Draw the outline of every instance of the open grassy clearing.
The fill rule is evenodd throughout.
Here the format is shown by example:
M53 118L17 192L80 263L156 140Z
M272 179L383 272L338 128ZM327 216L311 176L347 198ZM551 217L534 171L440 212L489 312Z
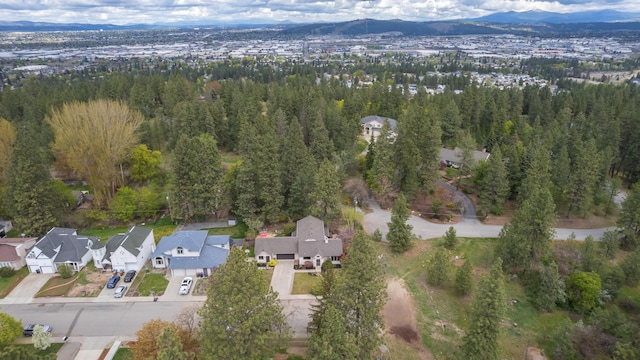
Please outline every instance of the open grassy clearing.
M14 287L18 285L23 278L28 275L29 271L27 265L16 272L13 276L6 278L0 277L0 299L1 299L8 295Z
M237 221L236 225L229 227L215 228L207 229L209 235L228 235L232 238L238 239L245 238L246 231L248 230L248 226L242 221Z
M51 343L51 344L47 349L43 350L36 350L32 344L13 344L12 346L23 348L28 350L28 354L33 356L34 357L40 355L40 356L52 354L57 354L57 352L61 349L64 344L65 343Z
M105 241L115 235L127 232L131 227L122 225L124 226L108 227L90 227L78 231L79 234L98 237L101 241ZM164 236L171 235L175 230L178 224L174 224L170 217L164 217L153 223L141 223L136 225L154 229L154 236L156 243Z
M440 238L427 241L416 242L414 249L401 256L391 254L387 244L379 244L380 250L384 254L383 259L388 275L403 278L413 296L416 304L419 330L423 344L433 355L434 359L455 359L460 357L457 351L468 326L472 300L472 296L460 298L454 294L454 285L455 268L451 270L449 282L440 288L426 284L426 271L424 266L432 249L440 245ZM569 314L559 310L550 314L540 313L527 302L523 289L515 280L511 281L507 278L505 285L508 304L500 340L503 359L523 359L527 346L543 348L551 344L549 336ZM460 244L451 254L452 262L459 267L465 259L473 263L474 285L477 285L481 276L487 273L492 261L495 239L460 239ZM420 355L417 349L391 335L392 339L386 339L393 358L419 359Z

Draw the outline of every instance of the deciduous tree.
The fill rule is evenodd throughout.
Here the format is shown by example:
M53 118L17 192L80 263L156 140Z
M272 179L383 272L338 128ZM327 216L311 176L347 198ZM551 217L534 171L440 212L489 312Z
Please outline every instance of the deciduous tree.
M131 178L133 181L140 182L153 178L160 172L161 154L159 150L150 150L145 144L141 144L134 147L131 156Z
M601 280L599 274L592 272L578 272L571 275L570 276L567 282L567 292L570 305L577 311L582 313L587 312L595 308L598 304L598 300L601 287Z
M175 332L179 331L178 326L174 323L159 319L147 321L140 330L136 331L136 340L132 346L134 357L135 359L148 360L155 360L158 354L159 348L157 344L160 335L165 328L172 328Z
M400 194L394 204L391 215L391 222L388 223L389 230L386 236L391 245L391 250L396 253L401 253L406 251L411 248L413 235L412 232L413 226L407 223L410 216L410 212L404 194Z
M462 352L465 359L474 360L495 360L499 358L499 350L498 339L501 327L501 320L504 314L506 303L501 260L498 258L491 268L490 274L484 276L480 282L477 292L473 301L471 313L470 327L466 335L463 339Z
M46 349L50 347L52 339L51 338L51 333L45 331L43 326L39 325L36 325L33 330L32 339L34 348L41 351Z
M11 344L22 334L22 326L21 322L15 319L10 315L4 312L0 312L0 350Z
M219 268L213 276L213 284L207 288L207 299L199 313L201 317L199 328L200 359L221 359L236 360L265 358L272 356L287 338L289 333L282 307L275 292L270 288L269 284L254 262L247 261L245 253L239 248L233 248L225 264Z
M115 192L119 179L119 166L125 161L131 150L138 140L136 130L144 120L143 115L136 111L132 111L125 103L109 100L94 100L86 103L74 102L65 104L59 109L53 109L47 120L55 136L55 140L51 147L57 159L67 165L80 176L87 179L88 183L96 190L96 194L110 198Z
M177 332L171 327L166 327L161 330L157 340L158 353L156 359L159 360L185 360L189 359L189 353L184 352L181 340Z

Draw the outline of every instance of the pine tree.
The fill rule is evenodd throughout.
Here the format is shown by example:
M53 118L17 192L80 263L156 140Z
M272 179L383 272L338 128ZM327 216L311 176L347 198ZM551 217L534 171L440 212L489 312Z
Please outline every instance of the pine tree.
M270 357L288 336L289 333L282 307L275 292L270 287L263 275L253 262L248 262L245 253L239 248L232 248L225 264L219 268L213 276L213 283L207 290L207 298L200 312L199 337L200 352L199 359L223 359L234 360L253 359Z
M505 311L505 296L504 283L502 271L502 261L498 258L492 267L490 273L482 278L473 302L471 313L470 328L463 340L462 351L464 358L470 360L497 360L499 357L499 352L498 339L501 327L501 320Z
M336 168L336 166L328 160L323 160L320 164L319 168L314 177L314 187L312 192L309 196L311 204L309 211L310 214L319 218L329 225L335 222L336 218L340 213L340 201L341 187Z
M58 221L55 216L57 205L57 200L52 186L53 182L50 175L49 168L43 149L33 143L33 138L37 136L35 132L28 128L18 132L16 142L13 149L9 165L6 171L7 187L4 194L6 211L13 219L15 228L26 235L37 237L43 235L53 227L57 225Z
M507 200L510 193L510 188L506 169L499 147L495 147L492 151L488 164L489 164L487 173L481 185L480 192L478 196L482 207L486 212L490 212L497 215L504 214L504 204Z
M445 233L443 237L444 247L450 250L451 250L455 249L458 243L458 239L457 237L455 228L451 225L448 230Z
M389 230L386 236L387 239L390 243L392 252L401 253L406 251L411 248L413 236L412 232L413 226L406 223L410 216L410 211L407 205L405 196L401 193L399 197L396 200L393 207L391 215L391 222L388 224Z
M309 337L307 354L309 359L318 360L345 360L356 359L359 353L354 335L348 332L345 320L334 304L329 303L323 314L320 327Z
M448 255L445 249L439 248L433 252L427 263L427 282L432 285L437 286L442 286L448 281L449 277L449 272L451 267L451 263Z
M383 270L378 261L377 255L371 242L363 231L357 231L350 243L347 253L342 262L342 270L331 296L329 302L335 305L341 315L346 327L345 333L352 335L358 352L357 359L369 359L373 350L378 348L382 341L380 329L384 328L381 312L386 300L385 284Z
M185 223L194 216L210 214L219 209L224 193L223 170L221 164L221 157L215 139L212 135L203 134L193 139L183 135L179 138L174 151L172 195L170 199L172 206L172 210L176 216L182 217Z
M640 242L640 183L633 185L626 199L622 203L620 216L617 222L617 228L622 234L620 241L620 246L625 249L632 250L636 248Z
M460 296L464 296L468 295L472 292L473 288L472 275L472 266L470 260L466 260L462 266L457 269L455 279L455 286L456 294Z
M165 327L161 332L157 340L158 353L156 359L159 360L185 360L189 359L189 354L183 351L183 347L182 342L178 334L170 327Z

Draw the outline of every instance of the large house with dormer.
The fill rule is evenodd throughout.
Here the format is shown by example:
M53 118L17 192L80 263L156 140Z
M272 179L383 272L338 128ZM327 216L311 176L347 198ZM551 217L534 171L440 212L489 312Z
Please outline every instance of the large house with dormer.
M271 259L284 260L294 260L301 266L308 268L312 268L319 269L325 261L330 261L335 265L339 265L343 250L342 240L338 238L331 238L327 236L327 231L322 220L312 216L307 216L297 222L295 231L288 237L274 237L256 238L255 243L255 254L257 263L268 263Z
M92 254L91 249L94 243L99 242L99 238L86 236L78 235L76 229L54 227L49 232L36 242L34 246L28 252L25 259L30 272L35 273L56 273L60 265L69 265L74 271L78 271L86 266L88 262L92 260Z
M134 226L125 233L115 235L106 242L97 242L93 244L92 250L93 260L96 268L119 270L127 271L132 270L140 271L143 267L145 263L150 257L151 253L156 249L153 232L153 229L138 226Z
M207 230L194 230L190 231L178 231L171 235L163 237L157 245L156 249L151 256L153 268L164 268L169 270L172 276L207 276L211 275L216 268L225 263L230 251L232 241L229 235L225 235L209 236Z

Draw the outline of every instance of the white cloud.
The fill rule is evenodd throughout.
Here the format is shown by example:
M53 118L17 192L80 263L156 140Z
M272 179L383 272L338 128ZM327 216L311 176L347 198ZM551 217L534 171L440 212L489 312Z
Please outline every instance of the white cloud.
M307 22L328 21L343 21L361 18L398 19L421 21L479 17L494 12L540 10L556 12L570 12L590 10L611 9L627 12L637 12L640 8L640 0L437 0L369 0L185 0L3 0L0 4L0 20L7 21L23 20L70 23L110 23L115 24L183 22L188 21L196 23L237 22L256 20Z

